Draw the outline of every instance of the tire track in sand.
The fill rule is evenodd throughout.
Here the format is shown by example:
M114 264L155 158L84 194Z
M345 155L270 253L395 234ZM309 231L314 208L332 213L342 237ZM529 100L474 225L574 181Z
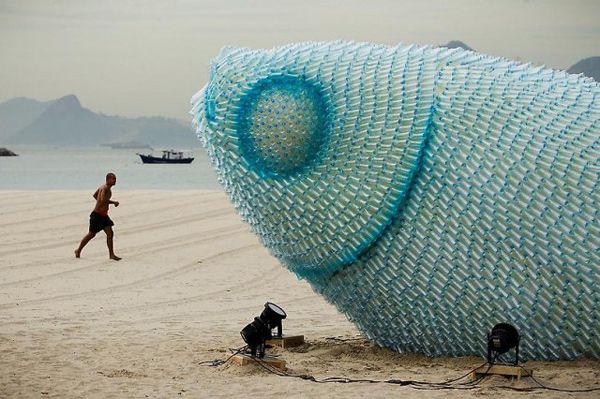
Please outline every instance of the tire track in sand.
M74 211L35 218L0 224L0 227L6 227L16 225L24 225L30 223L36 223L42 221L46 221L54 219L60 219L77 214L81 214L82 210L74 210ZM226 202L226 198L221 195L219 196L223 198L216 198L206 201L200 202L201 205L210 204L217 202ZM165 210L169 210L173 209L172 204L160 207L152 208L152 213L158 213ZM137 212L133 212L127 215L127 217L134 217L146 214L146 210ZM34 232L38 234L45 231L50 230L55 227L52 227L48 229L36 229L28 231L24 231L23 233ZM161 198L155 202L168 202L172 200L167 197L159 197ZM178 207L187 206L192 206L196 201L195 196L193 202L180 204ZM75 227L81 225L79 224L68 226L61 226L64 228ZM30 211L38 208L34 208L27 210ZM141 201L142 205L145 201ZM83 212L87 212L84 209Z
M236 283L232 285L226 285L221 288L210 291L206 291L201 294L163 301L154 302L141 305L136 305L106 310L107 309L81 312L79 309L75 314L80 318L89 319L89 316L106 313L109 313L111 318L120 313L125 313L133 311L143 311L147 309L159 309L165 307L170 307L182 304L191 304L215 297L226 293L230 291L239 292L242 290L250 291L255 288L271 284L284 276L280 273L267 273L268 278L265 278L265 271L261 271L251 278ZM53 317L51 318L36 318L35 322L66 322L74 320L69 317L63 317L59 318ZM315 300L313 295L296 298L287 298L295 303L306 299ZM0 322L0 326L15 325L22 324L23 320L14 320L16 321ZM137 325L143 321L159 321L164 318L156 317L154 318L140 319L132 322ZM276 264L268 268L267 272L280 269L280 265ZM203 314L222 313L223 309L212 311L202 311ZM244 309L252 310L256 306L246 306L242 307L236 307L237 310ZM170 314L163 319L179 316ZM188 313L183 313L179 315L185 315Z
M217 208L213 210L197 214L193 216L188 215L176 218L170 218L169 221L161 221L139 225L128 226L126 230L117 232L119 237L125 237L130 235L137 234L139 230L148 231L157 230L166 227L179 226L185 223L204 221L226 215L232 214L232 209L228 207L226 208ZM0 256L4 256L17 253L21 253L24 251L30 252L38 250L53 249L59 246L67 246L65 242L67 238L62 238L51 243L32 247L18 248L5 251L0 251ZM81 234L79 234L75 237L81 238ZM67 245L72 246L72 241ZM4 269L4 267L0 267L0 271ZM15 265L8 267L16 267Z
M201 233L198 238L198 232L191 233L183 236L185 238L193 238L192 240L182 241L182 237L177 237L172 238L168 240L162 240L150 242L137 247L135 252L129 254L129 258L134 258L142 254L146 254L160 252L166 250L203 243L227 237L236 236L247 232L246 226L235 229L235 225L214 229ZM99 261L82 267L74 268L63 271L10 282L0 283L0 287L11 286L19 284L29 283L40 280L44 280L50 278L62 277L66 275L83 271L97 267L106 264L107 260ZM20 268L23 266L9 266L16 268ZM164 245L156 245L159 243Z
M57 301L88 297L106 293L119 291L121 290L144 286L159 280L170 278L186 273L203 262L214 260L229 255L236 253L243 252L262 247L258 244L250 244L224 251L218 253L184 265L178 268L146 278L123 284L115 285L99 289L78 293L60 295L44 298L34 299L21 301L17 304L6 304L0 305L0 309L5 310L30 305L55 302Z

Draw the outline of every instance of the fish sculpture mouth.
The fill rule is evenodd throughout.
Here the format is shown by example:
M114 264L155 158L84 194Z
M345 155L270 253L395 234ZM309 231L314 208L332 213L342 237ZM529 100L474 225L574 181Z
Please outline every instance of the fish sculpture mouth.
M372 245L394 219L416 173L424 147L431 118L433 95L433 76L424 75L425 84L418 87L411 81L390 81L381 86L378 76L359 78L369 69L388 56L393 49L381 46L361 63L347 65L350 75L326 85L321 80L322 70L309 70L301 62L284 64L275 70L267 58L278 55L265 50L263 63L270 68L245 65L244 50L226 50L214 61L209 84L193 98L195 120L200 138L205 144L218 172L221 181L242 218L247 221L266 247L292 271L302 278L322 278L353 262ZM252 70L240 81L235 81L235 70ZM413 107L403 107L412 97L420 97ZM386 106L385 119L375 111L380 106Z

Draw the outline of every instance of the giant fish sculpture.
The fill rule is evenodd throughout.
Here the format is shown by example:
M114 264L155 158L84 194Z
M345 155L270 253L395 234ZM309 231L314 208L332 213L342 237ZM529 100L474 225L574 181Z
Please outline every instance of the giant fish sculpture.
M570 359L582 356L600 357L600 217L599 212L600 86L589 78L458 49L398 45L394 47L364 43L332 42L295 44L268 50L225 48L212 63L208 84L192 98L194 122L224 187L237 210L274 256L344 313L372 342L403 352L417 352L432 356L485 354L487 332L498 322L512 323L521 333L521 354L530 359Z

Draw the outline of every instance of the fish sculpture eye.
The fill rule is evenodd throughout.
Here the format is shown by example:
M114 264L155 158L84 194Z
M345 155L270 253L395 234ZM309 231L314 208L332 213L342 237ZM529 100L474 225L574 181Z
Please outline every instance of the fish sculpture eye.
M319 88L299 78L291 76L277 76L260 80L240 101L237 129L243 155L251 166L258 174L271 177L288 176L301 172L316 159L328 135L329 128L328 111L324 100Z

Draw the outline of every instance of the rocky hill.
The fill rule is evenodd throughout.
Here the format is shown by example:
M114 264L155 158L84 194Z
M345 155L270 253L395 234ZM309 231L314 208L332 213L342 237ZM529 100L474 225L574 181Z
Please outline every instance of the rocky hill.
M41 115L51 102L44 102L22 97L12 99L0 104L0 142L4 142L4 140L13 135L33 122Z
M464 43L460 41L454 40L445 44L440 46L440 47L455 48L461 48L467 50L474 51L474 50Z
M109 143L116 144L134 141L156 147L177 147L182 148L197 147L199 143L191 127L174 119L159 117L126 118L118 116L112 116L94 112L83 107L76 95L69 95L44 103L29 99L12 99L0 105L0 127L8 126L0 136L1 144L73 146L92 146ZM20 104L21 113L14 113L15 103Z
M582 73L586 76L594 79L600 83L600 56L586 58L578 62L569 68L567 72L574 74Z

